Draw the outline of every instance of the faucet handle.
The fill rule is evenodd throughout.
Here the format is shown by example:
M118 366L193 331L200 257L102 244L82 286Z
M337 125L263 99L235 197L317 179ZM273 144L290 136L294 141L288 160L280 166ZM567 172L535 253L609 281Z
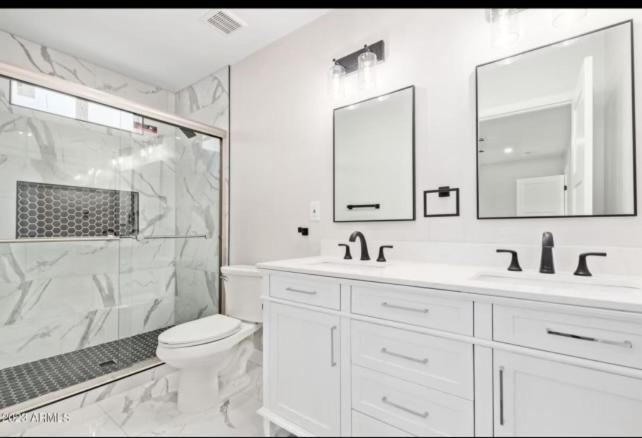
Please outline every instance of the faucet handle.
M522 269L519 263L518 258L517 251L508 249L497 249L496 252L499 253L510 253L511 255L511 260L510 264L508 268L509 271L522 271Z
M608 253L602 252L588 252L586 253L581 253L579 257L578 265L574 275L583 276L592 276L591 272L589 271L586 260L587 256L597 256L606 257Z
M341 243L337 245L340 247L345 247L345 253L343 258L347 260L352 259L352 258L349 245L347 244Z
M381 245L379 249L379 253L378 255L377 262L386 262L386 260L384 254L384 249L388 248L392 249L394 247L391 245Z

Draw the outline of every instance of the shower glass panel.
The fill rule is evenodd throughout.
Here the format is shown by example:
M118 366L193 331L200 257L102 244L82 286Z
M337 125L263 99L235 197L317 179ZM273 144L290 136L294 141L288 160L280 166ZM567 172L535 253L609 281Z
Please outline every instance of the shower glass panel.
M139 229L137 239L121 239L120 244L120 332L123 337L138 336L143 343L128 343L123 346L126 361L129 353L138 359L132 349L155 345L158 332L175 324L218 313L219 254L218 243L220 217L219 210L220 139L151 119L143 119L142 132L133 136L133 142L116 164L121 180L121 189L139 194Z
M219 264L221 142L218 138L47 89L0 77L0 207L3 213L0 223L0 411L27 404L30 400L141 363L155 364L156 335L169 326L218 312Z

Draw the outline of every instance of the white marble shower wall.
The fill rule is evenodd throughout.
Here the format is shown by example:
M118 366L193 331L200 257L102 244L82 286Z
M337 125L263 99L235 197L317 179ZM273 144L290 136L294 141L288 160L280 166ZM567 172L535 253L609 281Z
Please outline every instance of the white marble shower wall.
M229 89L230 67L226 66L191 85L180 90L176 93L175 102L175 111L177 115L194 120L223 129L228 130L229 124Z
M197 133L193 138L179 140L180 157L176 162L176 197L177 201L176 234L182 235L207 234L208 239L187 239L177 240L175 249L177 290L176 301L176 322L183 322L207 315L218 313L219 255L218 238L220 225L219 194L220 140Z
M176 241L172 239L152 239L148 240L122 240L120 248L120 292L122 308L120 324L121 336L129 336L174 324L176 291L176 264L175 253ZM139 233L144 237L172 236L176 234L176 218L177 214L176 193L176 167L178 139L175 127L146 118L143 123L157 128L157 133L134 134L131 150L127 152L125 162L130 164L120 171L122 187L139 193Z
M115 241L56 244L41 243L0 244L0 369L110 341L118 337L118 245Z
M39 44L25 39L13 34L0 30L0 61L27 69L47 74L104 91L163 111L174 112L174 93L154 85L144 83L116 72L71 55L50 48L43 44Z
M175 277L174 241L169 240L137 241L132 239L119 242L15 244L0 246L0 368L40 359L171 325L174 321ZM0 224L0 239L15 238L16 180L139 192L139 227L143 235L173 234L175 227L174 129L159 131L158 135L133 133L9 105L9 80L2 78L0 83L0 206L5 214Z
M210 236L218 236L220 227L219 212L219 198L221 155L221 143L215 139L200 134L191 139L181 138L178 149L181 154L177 162L177 179L176 184L178 211L176 222L178 234L206 233ZM217 239L211 238L206 240L194 239L177 242L176 255L177 300L176 305L176 321L181 322L219 312L219 268L219 248ZM176 113L181 116L227 130L229 126L229 67L226 67L177 92L176 97Z
M175 274L174 240L139 241L132 239L119 242L71 243L24 243L0 246L0 298L3 310L0 314L0 368L36 360L174 324ZM0 227L0 239L12 239L15 235L16 197L15 190L17 180L139 192L139 228L143 235L173 234L175 227L174 129L153 134L135 134L17 107L6 106L0 110L0 207L6 213ZM7 79L0 79L0 95L7 96Z

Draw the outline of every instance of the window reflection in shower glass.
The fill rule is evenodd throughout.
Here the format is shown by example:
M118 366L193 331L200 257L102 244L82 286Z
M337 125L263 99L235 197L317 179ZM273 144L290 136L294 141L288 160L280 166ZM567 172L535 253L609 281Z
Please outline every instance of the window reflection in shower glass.
M82 99L45 88L36 86L15 80L11 80L11 104L46 112L52 114L84 121L127 131L139 131L141 126L139 117L132 113L115 108Z

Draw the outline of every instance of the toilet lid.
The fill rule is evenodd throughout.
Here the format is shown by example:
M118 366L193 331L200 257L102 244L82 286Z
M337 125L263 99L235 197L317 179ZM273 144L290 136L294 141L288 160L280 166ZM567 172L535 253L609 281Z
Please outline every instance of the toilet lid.
M161 333L158 338L159 343L168 346L193 346L213 342L230 336L239 330L241 325L241 321L225 315L217 314L192 321L180 324Z

